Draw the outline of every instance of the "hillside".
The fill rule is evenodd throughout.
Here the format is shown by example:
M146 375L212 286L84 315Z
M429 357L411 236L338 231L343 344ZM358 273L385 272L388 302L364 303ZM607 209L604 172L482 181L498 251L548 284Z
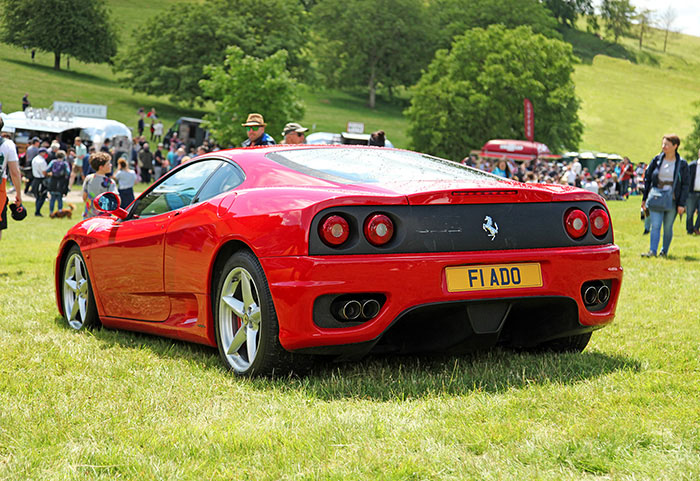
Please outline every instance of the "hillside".
M573 39L575 51L584 57L582 63L577 66L574 78L578 94L582 101L581 117L585 127L581 150L594 150L617 153L629 156L634 162L647 161L660 151L661 136L666 133L677 133L683 140L690 133L692 116L700 110L700 106L693 107L694 102L700 101L700 37L675 34L670 36L666 53L663 52L663 32L656 31L645 41L643 49L639 49L637 39L629 38L621 39L621 45L627 49L623 56L620 48L605 49L600 41L594 46L590 40L591 36L580 33ZM603 50L607 55L599 54Z
M672 35L666 53L662 52L663 38L658 31L640 51L634 38L620 41L625 48L610 45L582 32L574 31L567 37L583 60L575 69L574 77L578 94L582 101L580 115L585 127L583 140L578 149L613 152L628 156L635 161L646 161L659 151L660 139L664 133L675 132L683 138L690 132L692 116L700 107L692 107L700 98L700 38L681 35ZM29 93L33 107L49 107L54 100L77 101L108 105L108 116L136 128L137 109L155 107L168 127L181 115L201 117L211 106L201 109L172 104L167 98L134 93L119 86L110 66L85 64L72 60L70 70L53 71L53 55L37 52L36 63L31 63L29 51L0 44L0 99L5 113L20 110L22 94ZM366 109L364 97L335 91L303 92L307 112L301 122L317 131L342 131L348 121L363 121L367 132L383 128L398 147L408 147L407 126L400 106L380 103L376 110ZM135 0L109 0L122 39L128 43L154 33L144 32L133 35L133 29L143 25L151 15L164 14L177 7L176 3L165 0L152 1L145 7ZM465 154L476 146L465 146Z

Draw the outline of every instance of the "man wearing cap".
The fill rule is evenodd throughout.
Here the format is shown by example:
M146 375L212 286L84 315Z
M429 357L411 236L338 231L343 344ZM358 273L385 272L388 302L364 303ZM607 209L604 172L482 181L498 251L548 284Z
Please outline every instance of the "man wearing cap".
M242 124L246 129L248 138L241 145L245 147L275 145L275 141L269 134L265 133L265 128L266 124L262 115L257 113L252 113L248 115L247 122Z
M34 157L38 154L40 146L41 140L37 137L33 137L31 140L31 145L27 149L22 163L22 167L28 169L23 169L25 176L28 177L28 181L25 187L24 193L29 195L31 184L32 179L31 168L31 162Z
M31 164L31 160L37 155L40 147L41 140L37 137L32 137L30 146L29 146L26 151L24 163L28 166Z
M305 133L310 129L302 127L299 123L291 122L285 125L282 135L284 136L283 144L305 144L306 140Z
M13 205L17 207L21 206L22 201L21 196L22 191L21 184L21 178L18 161L18 156L16 146L12 140L0 135L0 240L2 235L2 230L7 229L7 207L8 203L7 192L7 174L9 172L15 191L15 201ZM0 116L0 132L6 132L4 122Z

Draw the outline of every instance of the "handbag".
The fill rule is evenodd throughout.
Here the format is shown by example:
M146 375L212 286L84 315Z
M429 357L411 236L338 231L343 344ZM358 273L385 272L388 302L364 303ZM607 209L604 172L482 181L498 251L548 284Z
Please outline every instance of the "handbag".
M651 210L660 211L667 211L673 209L673 193L672 189L662 190L656 187L652 187L649 194L645 205Z

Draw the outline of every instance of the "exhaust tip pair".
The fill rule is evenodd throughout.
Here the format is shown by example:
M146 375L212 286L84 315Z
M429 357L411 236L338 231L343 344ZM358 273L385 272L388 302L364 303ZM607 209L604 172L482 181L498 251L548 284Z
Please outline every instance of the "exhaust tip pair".
M373 318L379 313L381 306L377 300L373 299L350 299L340 304L338 311L338 318L349 321L354 321L359 319L368 320Z
M604 281L593 281L585 283L582 288L582 295L584 303L587 308L598 308L604 306L609 301L611 293L609 285Z

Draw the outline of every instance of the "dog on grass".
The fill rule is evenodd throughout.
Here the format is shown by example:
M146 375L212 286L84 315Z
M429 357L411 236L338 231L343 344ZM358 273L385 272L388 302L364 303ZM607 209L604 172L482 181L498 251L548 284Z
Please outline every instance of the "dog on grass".
M50 214L50 218L62 218L66 217L68 218L72 218L72 213L75 207L73 204L67 204L69 205L65 208L55 211Z

